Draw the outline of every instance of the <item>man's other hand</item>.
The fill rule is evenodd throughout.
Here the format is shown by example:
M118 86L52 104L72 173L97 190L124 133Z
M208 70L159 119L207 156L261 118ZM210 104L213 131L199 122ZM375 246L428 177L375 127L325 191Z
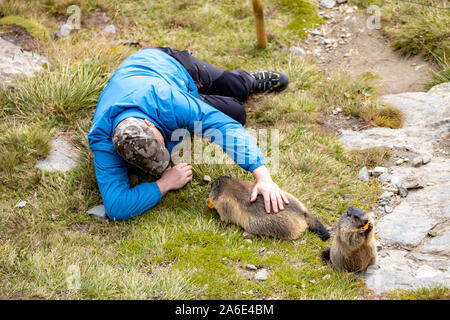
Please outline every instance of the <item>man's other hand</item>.
M256 183L252 191L250 201L252 202L256 201L258 194L261 194L264 198L265 208L267 213L271 213L271 205L273 211L275 214L279 212L279 210L284 210L284 204L288 204L289 202L286 195L271 178L269 173L265 166L261 166L256 169L252 172L256 179Z
M156 181L159 188L162 196L166 194L168 191L175 190L179 189L186 185L192 178L192 166L185 163L181 163L171 167L169 166L163 173L160 179Z

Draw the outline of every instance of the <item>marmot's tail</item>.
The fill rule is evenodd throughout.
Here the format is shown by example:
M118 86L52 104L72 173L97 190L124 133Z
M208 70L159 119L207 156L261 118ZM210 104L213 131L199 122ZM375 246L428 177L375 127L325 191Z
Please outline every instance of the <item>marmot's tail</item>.
M330 261L330 249L332 248L327 248L322 252L321 256L323 261L326 262Z
M310 231L319 235L320 239L324 241L328 240L330 237L330 235L328 231L317 218L308 213L305 213L305 218Z

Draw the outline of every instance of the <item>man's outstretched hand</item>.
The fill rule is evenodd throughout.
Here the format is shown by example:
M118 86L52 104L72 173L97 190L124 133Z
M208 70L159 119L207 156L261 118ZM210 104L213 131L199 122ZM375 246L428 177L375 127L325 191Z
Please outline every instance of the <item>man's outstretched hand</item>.
M288 204L289 202L285 193L279 188L277 184L273 182L269 173L265 166L260 166L252 172L256 179L256 183L252 191L250 201L252 202L256 201L258 194L262 194L264 198L265 208L267 213L271 213L271 205L274 213L278 213L280 210L284 210L284 204Z
M168 191L180 189L189 182L192 178L192 166L185 163L181 163L171 167L169 166L163 173L160 179L156 181L159 188L162 196L166 194Z

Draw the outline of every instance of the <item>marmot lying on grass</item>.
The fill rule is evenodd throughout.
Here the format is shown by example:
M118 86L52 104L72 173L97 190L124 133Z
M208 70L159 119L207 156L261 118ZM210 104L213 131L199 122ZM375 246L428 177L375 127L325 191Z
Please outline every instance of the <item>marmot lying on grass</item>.
M234 223L239 225L244 228L246 232L257 235L265 235L283 239L297 239L307 228L311 231L319 235L320 238L325 241L329 238L329 232L315 217L311 215L300 201L290 194L286 192L290 204L285 204L285 209L276 214L266 214L263 197L259 194L255 202L250 202L250 196L254 183L234 179L230 177L221 177L212 183L208 201L208 206L217 210L222 221Z
M337 230L332 243L331 249L327 248L322 254L323 261L330 261L334 268L351 272L365 271L369 265L373 265L377 263L377 251L374 236L374 223L372 218L362 210L356 207L349 207L341 218L338 225Z

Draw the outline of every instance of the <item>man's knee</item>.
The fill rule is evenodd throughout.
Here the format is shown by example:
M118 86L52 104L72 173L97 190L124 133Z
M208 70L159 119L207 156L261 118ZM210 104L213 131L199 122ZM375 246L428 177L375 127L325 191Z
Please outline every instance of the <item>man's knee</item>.
M244 108L245 107L241 105L241 108L239 108L235 119L237 121L243 125L245 125L246 121L246 112Z

